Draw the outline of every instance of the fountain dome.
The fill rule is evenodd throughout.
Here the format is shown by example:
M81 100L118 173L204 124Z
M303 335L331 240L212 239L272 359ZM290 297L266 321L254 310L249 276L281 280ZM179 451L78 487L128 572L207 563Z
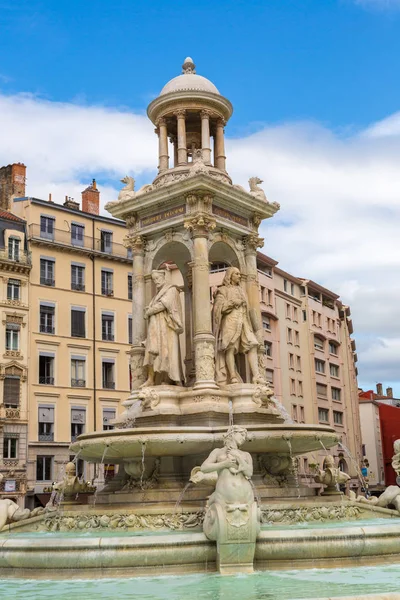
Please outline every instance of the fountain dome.
M163 88L160 93L160 96L176 92L189 91L206 92L220 95L220 93L215 85L208 79L200 75L196 74L195 65L191 57L187 57L184 62L182 68L182 74L170 80Z

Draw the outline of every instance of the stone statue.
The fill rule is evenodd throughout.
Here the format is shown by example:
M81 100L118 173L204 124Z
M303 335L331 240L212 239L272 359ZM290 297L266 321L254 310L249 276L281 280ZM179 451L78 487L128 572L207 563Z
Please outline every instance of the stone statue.
M126 184L120 191L118 195L118 202L124 201L129 199L133 199L135 196L134 188L135 184L135 182L134 178L129 176L125 176L122 180L121 178L121 183L125 183Z
M26 519L30 516L31 512L29 509L21 509L15 502L10 499L0 499L0 530L8 523L14 522Z
M247 438L247 430L239 426L231 426L224 437L224 448L215 448L199 468L206 475L216 472L218 476L214 493L208 499L203 527L204 533L209 539L217 541L217 553L219 569L224 573L235 572L235 566L239 564L244 567L244 571L252 571L255 548L255 541L260 529L260 516L251 482L253 471L253 462L250 454L239 449L245 442Z
M400 483L400 439L394 441L393 447L394 451L394 454L392 458L392 465L393 469L396 473L397 477L396 481L399 485Z
M168 282L166 270L152 270L152 278L158 290L145 311L145 318L148 322L145 349L144 366L147 366L148 374L146 382L141 386L142 388L159 384L181 384L183 380L179 340L179 336L183 331L183 324L182 309L178 287Z
M265 193L263 189L258 186L263 183L263 182L264 181L257 177L252 177L249 179L250 193L259 199L265 201L263 202L267 202L266 194Z
M246 295L240 285L241 273L236 267L228 267L221 286L217 290L214 301L213 314L213 326L216 343L216 379L218 383L237 383L242 381L235 364L235 355L239 352L247 354L253 381L254 384L265 383L259 372L258 355L258 349L259 343L254 333L249 314Z
M335 462L333 456L329 455L325 457L323 464L323 470L318 471L314 478L316 482L327 486L322 495L333 495L341 493L336 486L345 484L350 479L349 475L343 472L337 467L335 466Z
M57 492L63 496L65 500L70 500L80 493L94 492L95 489L90 482L84 482L80 480L76 474L76 465L72 462L68 462L65 468L65 474L62 480L53 484L52 488L54 492Z

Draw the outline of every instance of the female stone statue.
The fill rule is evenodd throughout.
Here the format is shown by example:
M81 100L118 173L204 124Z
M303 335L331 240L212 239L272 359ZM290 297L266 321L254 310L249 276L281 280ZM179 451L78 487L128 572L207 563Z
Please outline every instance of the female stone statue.
M259 344L253 330L249 315L247 298L240 284L241 274L238 268L228 267L222 285L217 291L214 302L213 315L214 334L216 339L216 378L218 383L237 383L242 381L235 365L235 355L239 352L247 354L252 377L255 384L264 382L259 372L257 351Z
M181 384L183 380L179 341L179 336L183 331L183 325L182 310L178 287L166 281L166 270L153 270L152 275L157 291L149 305L145 310L145 317L148 321L147 334L145 345L144 365L148 367L148 376L146 381L141 387L152 386L156 384L169 383Z
M214 449L209 456L203 463L200 468L203 473L218 472L218 478L215 491L210 497L208 501L208 507L215 503L224 505L235 504L243 504L250 505L254 500L254 493L250 482L253 472L253 464L251 455L247 452L243 451L239 449L247 439L247 429L236 425L230 427L224 437L224 447L220 448Z

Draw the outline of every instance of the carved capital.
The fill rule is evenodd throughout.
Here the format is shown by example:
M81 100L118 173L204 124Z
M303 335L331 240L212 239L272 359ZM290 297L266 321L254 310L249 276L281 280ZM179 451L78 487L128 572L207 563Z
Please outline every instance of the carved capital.
M178 119L181 118L185 118L186 114L186 110L184 109L179 109L175 111L174 114Z
M222 128L224 128L226 124L226 120L224 118L220 117L219 117L216 122L216 126Z
M212 116L212 112L210 110L204 109L200 111L201 118L204 119L208 119Z
M143 253L146 246L146 239L142 236L136 235L132 235L128 234L123 241L124 247L132 249L132 254Z
M168 125L167 124L167 122L165 118L164 117L160 117L156 122L157 128Z
M246 250L252 250L256 252L257 248L262 248L264 245L264 239L260 237L259 237L257 233L253 233L246 236L243 238L243 242Z
M184 224L185 228L190 231L194 234L207 236L209 232L215 229L216 225L216 220L208 215L203 213L201 213L185 219Z

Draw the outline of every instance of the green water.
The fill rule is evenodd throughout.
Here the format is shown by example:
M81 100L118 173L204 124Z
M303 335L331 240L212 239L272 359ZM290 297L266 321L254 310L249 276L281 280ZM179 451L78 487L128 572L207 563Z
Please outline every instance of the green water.
M153 600L297 600L306 598L310 599L331 596L357 595L379 593L398 592L400 588L400 564L389 566L347 568L345 569L316 569L281 571L259 572L252 575L243 575L224 577L217 574L210 574L179 576L167 576L117 579L79 580L0 580L0 598L18 600L71 600L71 598L84 598L84 600L128 600L132 599Z

